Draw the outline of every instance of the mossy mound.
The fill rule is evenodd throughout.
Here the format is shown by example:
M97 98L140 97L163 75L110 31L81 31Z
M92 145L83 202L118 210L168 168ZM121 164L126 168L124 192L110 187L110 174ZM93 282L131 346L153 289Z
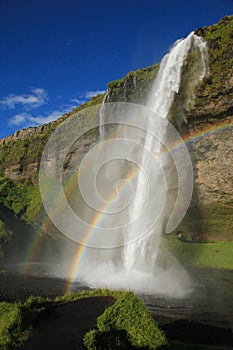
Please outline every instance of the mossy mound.
M58 297L54 300L50 299L44 299L40 297L31 297L24 303L8 303L4 302L0 303L0 312L1 316L0 327L0 345L2 350L9 350L19 344L29 336L29 331L33 330L33 325L36 325L36 320L39 315L50 308L55 307L73 300L78 300L83 298L101 296L111 296L116 300L113 306L108 307L102 315L98 318L97 322L98 330L93 330L87 333L84 340L85 345L87 349L156 349L162 345L167 344L166 338L153 319L149 311L140 299L131 292L127 292L103 290L94 290L96 291L84 292Z
M106 309L104 313L97 319L97 330L93 330L86 334L84 339L84 343L88 350L115 349L156 349L167 343L165 336L159 329L145 305L131 292L123 293L116 301L114 305Z

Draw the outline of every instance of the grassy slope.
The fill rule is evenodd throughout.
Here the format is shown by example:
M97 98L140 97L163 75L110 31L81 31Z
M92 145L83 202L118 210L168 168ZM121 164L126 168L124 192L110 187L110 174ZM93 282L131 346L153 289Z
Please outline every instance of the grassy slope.
M121 339L122 345L127 344L127 346L144 346L148 349L155 349L159 346L167 343L166 338L160 330L145 306L132 292L126 292L102 290L96 290L89 292L81 292L77 294L68 295L61 297L57 297L55 300L45 299L37 297L31 297L24 303L12 304L4 302L0 303L0 349L7 350L11 349L16 345L27 339L30 331L39 313L50 307L82 298L96 296L113 296L116 300L115 304L111 307L107 308L103 314L99 318L97 323L98 327L98 331L92 331L84 338L88 349L95 349L94 344L97 340L98 344L98 349L107 349L105 341L106 334L106 330L112 330L111 340L113 342L117 339ZM127 338L119 338L123 330Z
M5 178L0 177L0 203L6 207L13 210L16 215L17 216L22 218L29 222L33 222L38 214L41 210L42 206L38 185L34 186L28 181L22 183L18 183L12 180ZM3 257L3 250L2 248L5 242L6 242L11 238L12 234L6 226L4 222L0 220L0 261Z
M202 36L208 41L209 61L209 74L202 82L197 90L197 97L193 110L197 108L205 110L205 106L209 104L212 100L214 104L226 94L231 102L233 95L232 83L230 87L229 80L232 75L233 57L233 47L232 43L233 39L233 16L229 16L224 18L217 24L199 29L195 33ZM225 105L225 108L232 107L232 102L229 106ZM215 113L218 114L218 110L216 109Z
M143 303L131 292L114 291L104 290L94 290L81 292L77 294L69 294L52 300L38 297L31 297L24 303L12 303L0 302L0 350L11 350L24 341L28 339L39 314L49 308L83 298L97 296L113 296L116 300L114 305L106 309L104 313L97 318L97 326L94 330L90 330L84 337L84 342L87 349L92 350L140 349L149 350L160 348L164 350L181 350L185 349L194 350L206 350L211 348L203 345L195 345L172 341L168 343L164 334L159 329L156 323ZM210 349L220 349L214 346Z
M4 255L3 250L2 248L5 243L9 240L10 240L12 233L6 226L6 225L1 219L0 222L0 262L4 259Z
M233 241L229 242L211 242L201 243L183 242L174 235L164 237L164 243L168 248L177 258L180 262L186 266L194 266L210 268L217 269L226 269L233 270Z
M143 349L157 349L162 345L166 344L166 339L162 332L159 331L157 326L145 305L131 292L124 293L118 297L114 305L106 309L102 315L98 317L97 324L97 329L91 331L87 333L84 339L84 343L88 350L97 349L134 349L138 348Z
M22 309L20 304L14 303L1 302L0 305L0 349L5 350L11 349L22 341L26 340L28 332L24 328L22 324L23 320Z

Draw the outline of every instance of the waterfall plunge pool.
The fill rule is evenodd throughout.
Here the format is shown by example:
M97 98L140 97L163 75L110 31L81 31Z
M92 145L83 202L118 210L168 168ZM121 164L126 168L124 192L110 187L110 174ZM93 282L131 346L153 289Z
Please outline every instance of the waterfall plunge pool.
M179 320L186 320L194 322L200 322L207 325L225 328L233 328L233 271L228 271L194 268L188 271L193 283L193 290L187 295L182 297L174 298L162 295L151 295L139 294L140 298L144 301L155 318L161 325ZM67 280L47 272L55 267L48 264L33 263L29 273L23 275L18 272L22 270L22 264L6 265L0 274L0 301L15 301L24 300L32 295L38 295L46 297L53 297L64 294L67 290ZM80 282L74 282L72 290L77 292L83 290L88 290L92 288Z

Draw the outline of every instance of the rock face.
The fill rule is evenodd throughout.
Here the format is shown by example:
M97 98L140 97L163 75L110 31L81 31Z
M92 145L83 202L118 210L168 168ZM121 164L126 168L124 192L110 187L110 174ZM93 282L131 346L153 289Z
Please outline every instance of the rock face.
M194 169L194 190L193 201L184 221L183 226L184 230L194 239L223 240L233 240L233 221L232 216L233 202L232 189L233 139L232 137L233 125L233 16L222 19L218 24L212 26L197 30L196 34L204 36L208 43L209 61L209 74L198 87L196 91L196 98L187 115L188 124L183 131L184 135L190 140L189 147Z
M194 194L189 210L179 229L183 231L184 235L194 240L233 240L232 195L232 170L233 158L232 154L233 144L232 138L233 96L233 15L221 20L218 24L196 30L196 34L204 37L208 45L209 73L192 93L196 96L185 115L188 124L177 126L188 146L193 163L194 173ZM32 183L37 184L37 179L40 159L43 148L52 130L63 120L72 114L94 104L101 103L104 97L106 102L127 102L142 103L146 96L158 71L159 65L155 65L128 74L125 78L109 83L106 96L101 95L54 122L44 126L22 130L7 138L0 141L1 175L22 182L29 179ZM92 142L94 143L98 136L98 129L88 137L87 145L84 139L79 146L75 148L75 152L85 153ZM177 97L177 105L182 102L182 94Z
M10 179L22 182L28 180L34 184L36 184L38 180L38 174L42 152L53 130L67 118L77 113L81 110L101 103L103 99L103 95L99 95L94 97L88 102L70 112L65 114L55 121L49 123L41 126L24 129L15 132L14 134L0 140L0 176L8 177ZM85 115L81 116L79 112L79 119L85 119Z
M184 232L186 236L190 236L194 240L233 240L232 199L232 165L233 159L232 120L232 115L225 118L217 119L208 117L205 121L201 118L190 119L186 131L185 139L188 139L188 146L192 161L194 172L194 190L192 202L184 220L181 225L180 229Z

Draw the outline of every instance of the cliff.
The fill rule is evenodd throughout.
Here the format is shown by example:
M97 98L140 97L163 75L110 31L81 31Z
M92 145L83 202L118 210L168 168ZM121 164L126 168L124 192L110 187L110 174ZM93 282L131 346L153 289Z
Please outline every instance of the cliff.
M204 37L207 42L208 48L209 73L197 87L192 92L195 97L192 103L186 109L184 118L187 122L177 126L177 119L172 119L187 143L193 163L194 173L194 192L192 202L187 214L179 229L183 231L184 236L193 240L233 240L232 195L232 182L231 166L233 162L232 155L233 75L233 15L222 19L218 24L195 30L196 34ZM87 123L88 119L86 115L79 112L86 108L101 103L105 97L106 102L124 101L142 104L160 67L156 64L127 74L124 78L108 83L106 96L100 95L92 99L87 103L75 109L52 123L38 127L22 130L0 141L0 152L1 176L11 187L24 198L15 213L33 224L40 217L41 205L38 188L38 173L40 158L44 147L49 136L56 126L71 115L79 114L80 122ZM89 135L88 139L81 139L74 151L84 155L88 149L99 137L97 129ZM0 189L0 201L13 210L15 203L14 195L7 195ZM184 101L185 89L185 84L175 99L173 110ZM191 63L187 61L187 67ZM187 74L184 69L183 75Z
M191 140L189 147L193 163L195 178L195 183L193 201L189 210L183 223L193 237L212 240L233 240L233 230L232 209L233 205L232 188L232 184L233 142L232 138L233 116L233 15L222 19L218 24L200 29L196 30L196 34L204 37L208 41L209 63L209 74L198 87L195 93L196 97L195 101L187 115L188 122L185 132L190 136Z

